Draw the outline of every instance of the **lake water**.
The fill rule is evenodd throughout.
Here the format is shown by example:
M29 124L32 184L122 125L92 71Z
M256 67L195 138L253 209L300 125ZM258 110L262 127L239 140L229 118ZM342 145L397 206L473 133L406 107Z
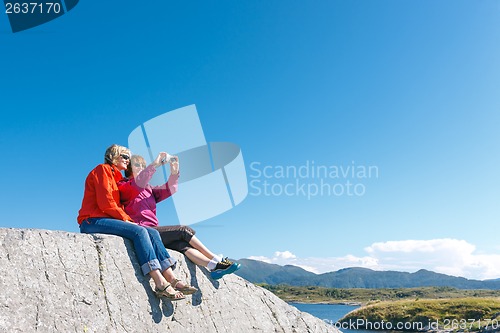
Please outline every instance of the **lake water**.
M357 330L347 329L343 327L339 326L338 320L342 318L346 314L351 311L356 309L360 306L345 305L337 304L316 304L294 303L288 303L301 311L309 313L314 316L326 322L327 323L335 326L345 333L384 333L389 331L381 330L373 331L375 330ZM396 331L390 331L391 332L398 332Z

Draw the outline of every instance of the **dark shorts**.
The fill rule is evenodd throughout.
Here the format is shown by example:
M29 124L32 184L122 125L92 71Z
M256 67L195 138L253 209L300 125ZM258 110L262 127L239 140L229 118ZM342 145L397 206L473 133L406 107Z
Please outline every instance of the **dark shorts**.
M195 230L187 226L179 225L173 226L160 226L153 228L159 231L163 244L166 248L171 249L183 253L190 248L193 248L189 243L191 239L195 234Z

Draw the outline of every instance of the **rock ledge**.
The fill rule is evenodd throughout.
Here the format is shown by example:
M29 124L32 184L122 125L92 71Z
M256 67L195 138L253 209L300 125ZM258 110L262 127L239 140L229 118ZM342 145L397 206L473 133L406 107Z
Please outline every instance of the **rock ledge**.
M322 321L287 304L271 293L233 274L216 281L210 279L206 270L198 268L178 252L169 251L179 262L176 272L177 277L189 282L200 289L198 293L176 302L157 298L153 293L149 279L142 276L131 242L115 236L82 234L58 231L0 228L0 332L159 332L301 332L338 332L334 327L326 324Z

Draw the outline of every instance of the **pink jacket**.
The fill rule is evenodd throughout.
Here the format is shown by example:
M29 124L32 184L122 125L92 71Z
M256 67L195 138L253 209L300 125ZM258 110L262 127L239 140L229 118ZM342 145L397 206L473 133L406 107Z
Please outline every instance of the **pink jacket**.
M157 169L152 165L148 165L136 178L125 178L118 183L118 188L120 192L120 200L124 207L125 211L132 219L136 223L143 226L152 227L156 227L159 223L156 214L156 204L161 201L166 199L176 192L178 187L178 181L179 175L170 175L166 184L159 186L152 187L149 182Z

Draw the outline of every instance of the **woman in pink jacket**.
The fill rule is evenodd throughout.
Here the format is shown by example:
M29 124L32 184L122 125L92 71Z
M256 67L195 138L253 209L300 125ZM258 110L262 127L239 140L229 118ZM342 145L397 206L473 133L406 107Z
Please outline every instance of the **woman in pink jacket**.
M132 155L130 164L125 172L126 177L118 185L121 201L125 208L125 212L130 215L134 222L142 226L152 227L159 231L163 243L167 248L184 253L191 261L200 266L207 267L213 279L219 279L223 276L234 272L240 268L240 264L228 260L211 252L195 235L195 231L191 227L181 225L171 226L160 226L156 214L156 203L166 199L177 191L179 174L179 161L175 155L170 165L171 174L166 184L153 187L149 183L155 172L157 167L167 163L167 153L161 152L153 162L147 168L144 158L138 155Z

